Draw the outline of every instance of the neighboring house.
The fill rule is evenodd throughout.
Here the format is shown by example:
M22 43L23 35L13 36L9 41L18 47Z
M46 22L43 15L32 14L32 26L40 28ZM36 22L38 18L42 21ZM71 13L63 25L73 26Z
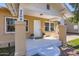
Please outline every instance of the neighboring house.
M65 23L67 30L68 33L74 33L72 34L76 33L75 34L77 33L78 35L79 31L79 25L77 24L76 26L73 22L72 24L69 20L66 20Z
M30 38L30 35L31 37L34 33L34 37L38 37L37 38L42 36L43 32L46 36L56 37L57 39L59 35L65 35L63 34L64 30L63 32L64 29L61 27L59 28L62 28L60 31L58 26L61 25L65 26L64 25L64 16L68 15L66 16L68 16L70 12L69 11L66 7L65 4L59 3L53 3L49 4L45 3L35 3L37 4L31 3L33 4L29 3L10 4L8 2L6 5L8 6L5 8L0 8L0 41L6 41L4 42L9 41L9 42L16 40L16 37L15 39L16 35L14 35L19 33L15 32L15 28L16 24L15 26L15 21L20 21L18 15L19 17L19 9L21 8L24 10L20 10L22 13L22 11L24 12L24 16L22 15L24 18L23 20L26 22L26 27L25 25L26 29L26 33L25 31L26 35L26 39ZM17 44L20 45L17 43L18 42L23 46L22 44L23 42L18 41L16 42L16 41L15 41ZM22 37L21 40L23 40ZM61 37L64 38L66 37ZM22 29L21 27L20 29ZM20 38L19 39L20 41Z

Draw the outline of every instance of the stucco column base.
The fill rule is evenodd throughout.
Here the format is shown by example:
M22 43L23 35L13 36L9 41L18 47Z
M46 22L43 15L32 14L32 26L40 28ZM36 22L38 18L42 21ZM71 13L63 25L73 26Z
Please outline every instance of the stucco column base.
M64 46L68 45L66 43L66 29L64 25L59 25L59 39L62 43L63 47Z
M15 26L15 56L24 56L26 53L26 48L25 50L26 46L25 48L26 43L25 38L26 40L26 33L25 22L21 21L16 21Z

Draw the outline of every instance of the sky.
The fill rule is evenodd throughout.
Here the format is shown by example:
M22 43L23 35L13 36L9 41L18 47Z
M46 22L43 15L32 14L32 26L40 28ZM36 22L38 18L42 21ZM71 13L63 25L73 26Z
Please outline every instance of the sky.
M71 5L70 6L68 2L67 4L66 4L69 9L71 10L69 11L74 11L74 9Z
M6 7L5 3L0 3L0 7Z
M70 7L72 6L68 4L70 3L66 3L67 7L71 10L69 11L74 11L74 8ZM5 3L0 3L0 7L6 7Z

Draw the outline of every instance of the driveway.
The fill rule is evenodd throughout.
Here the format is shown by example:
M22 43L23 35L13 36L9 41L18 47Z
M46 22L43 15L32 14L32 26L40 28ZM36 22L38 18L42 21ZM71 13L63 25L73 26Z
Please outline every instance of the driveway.
M67 40L67 42L71 40L73 40L77 38L79 38L79 34L67 34L67 38L66 36Z

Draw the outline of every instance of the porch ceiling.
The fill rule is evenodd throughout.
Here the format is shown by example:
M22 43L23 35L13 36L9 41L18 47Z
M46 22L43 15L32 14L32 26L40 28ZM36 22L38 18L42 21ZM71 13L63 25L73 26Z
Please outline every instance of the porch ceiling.
M32 4L26 3L28 4L22 3L24 4L20 4L20 8L21 6L24 10L24 14L27 15L29 15L43 18L47 18L48 19L53 18L59 15L57 11L52 8L49 9L51 10L47 10L46 7L46 3L42 4L42 3L37 4L36 2L35 4L31 3ZM50 6L51 6L51 5L50 4Z
M17 16L18 15L19 5L18 3L6 3L7 7L10 11L13 16Z
M64 5L65 4L59 3L52 3L48 4L50 5L50 10L47 9L47 3L21 3L17 4L19 3L15 4L17 3L13 4L9 4L9 2L7 5L9 10L10 10L13 16L19 15L18 14L19 11L18 10L20 7L24 9L24 15L36 16L37 17L51 19L56 17L56 18L60 17L60 15L64 13L64 15L70 15L67 13L70 13Z
M52 3L48 4L50 5L50 10L47 9L47 4L49 3L21 3L20 6L21 7L24 9L24 13L25 15L29 15L38 17L50 19L53 18L57 17L56 18L60 17L61 14L62 16L62 14L66 16L67 18L68 17L71 15L70 11L66 8L65 4L59 3ZM67 16L66 15L69 15Z
M40 11L34 10L30 10L24 9L24 11L25 15L36 16L37 17L51 19L49 18L53 18L59 15L55 13L56 14L49 12L51 11L45 11L41 10L43 11L38 10Z

